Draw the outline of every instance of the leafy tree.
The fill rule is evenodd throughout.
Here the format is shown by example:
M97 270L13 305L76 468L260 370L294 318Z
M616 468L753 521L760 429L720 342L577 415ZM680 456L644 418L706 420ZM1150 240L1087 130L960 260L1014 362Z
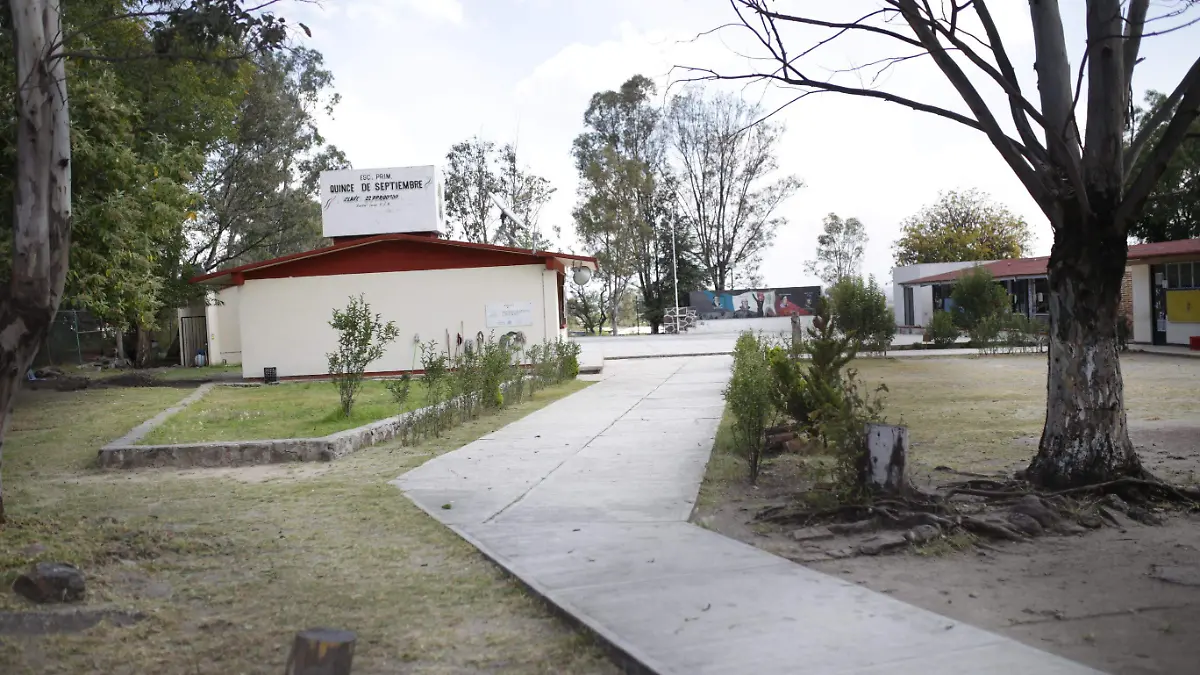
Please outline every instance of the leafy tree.
M785 129L780 125L759 121L763 114L759 107L727 93L707 94L693 86L672 99L667 115L673 162L680 181L679 205L696 236L698 256L706 271L709 285L718 292L729 289L735 276L753 276L761 254L771 243L778 228L787 222L777 213L779 206L804 185L795 175L770 180L778 165L774 150Z
M820 434L820 416L843 407L843 369L857 355L857 341L853 336L837 330L834 317L832 304L827 298L819 298L815 307L813 323L807 330L808 338L805 342L805 348L809 355L809 367L802 375L802 384L808 404L809 417L806 421L796 420L806 425L811 434Z
M937 202L926 207L903 223L901 238L895 243L895 262L900 266L926 263L1008 259L1022 257L1028 248L1031 236L1027 223L990 198L987 194L974 190L961 192L953 191L941 193Z
M853 337L859 347L867 347L875 351L886 352L895 335L896 329L893 312L888 307L886 294L872 275L866 280L856 276L846 276L829 288L829 303L834 327L845 335Z
M689 305L691 291L703 289L706 277L706 273L697 256L693 232L682 220L674 220L658 230L657 255L652 286L649 292L643 291L643 313L653 333L658 333L668 309L676 306L685 307ZM676 284L678 288L678 299L675 295ZM675 236L672 242L672 228Z
M602 284L598 286L582 286L571 281L571 294L567 301L567 311L569 316L575 319L583 330L592 335L603 333L604 325L608 322L611 305L607 300L607 285Z
M243 264L313 248L322 244L319 180L320 171L349 167L349 163L341 150L326 144L316 125L318 113L331 114L340 97L330 93L333 77L324 67L322 54L299 46L284 53L255 56L243 96L239 96L230 133L215 141L196 182L201 201L195 218L188 222L187 235L191 244L187 263L204 273L228 265Z
M600 259L605 281L610 284L608 297L615 307L608 312L616 326L618 302L631 282L636 284L647 307L662 305L655 292L661 277L659 245L661 228L669 228L675 217L673 185L665 174L659 110L650 103L656 88L645 76L635 75L623 84L619 90L599 92L593 95L584 114L584 130L573 142L573 154L580 179L580 202L574 212L576 232L586 248Z
M1178 149L1168 162L1161 178L1149 194L1142 215L1130 226L1129 235L1144 242L1156 242L1200 238L1200 122L1194 122ZM1168 103L1166 94L1150 91L1146 97L1148 108L1137 115L1137 132L1143 132ZM1163 133L1162 126L1150 130L1151 138L1157 142ZM1144 168L1149 157L1143 154L1134 168L1138 171Z
M818 243L815 260L809 261L805 264L806 271L817 276L828 286L833 286L843 279L858 276L861 272L864 248L868 238L863 224L856 218L843 219L831 212L823 220L823 232L818 237Z
M370 304L361 296L350 297L348 305L343 309L334 309L329 324L338 334L338 342L336 351L327 353L328 372L339 393L341 414L347 418L351 415L355 398L362 386L363 378L368 366L382 357L388 345L396 340L398 332L394 321L383 322L380 313L372 314Z
M493 142L474 137L453 146L447 155L445 194L447 216L456 236L468 241L518 247L544 248L550 241L536 234L540 212L554 191L548 180L531 173L520 166L514 145L499 147ZM522 223L511 222L495 205L494 198L499 198Z
M951 289L951 298L955 304L954 317L956 324L967 331L973 331L982 321L1007 314L1010 310L1011 302L1008 294L1004 287L996 283L990 271L982 267L975 267L959 276Z
M12 248L8 270L9 290L0 301L0 335L4 335L0 358L0 449L17 388L55 316L66 287L72 223L72 128L66 95L72 88L67 62L106 61L111 63L129 59L201 59L232 63L252 52L277 50L289 36L283 19L263 10L266 5L245 6L238 0L192 0L80 3L83 8L98 11L102 17L75 25L65 21L58 0L11 0L6 4L8 19L0 37L11 48L0 51L15 55L12 65L13 96L8 99L8 124L16 141L7 152L12 160ZM132 32L148 36L150 50L139 43L134 49L106 53L105 43L89 40L87 32L67 29L109 22L125 22ZM3 493L0 489L0 523L4 522Z

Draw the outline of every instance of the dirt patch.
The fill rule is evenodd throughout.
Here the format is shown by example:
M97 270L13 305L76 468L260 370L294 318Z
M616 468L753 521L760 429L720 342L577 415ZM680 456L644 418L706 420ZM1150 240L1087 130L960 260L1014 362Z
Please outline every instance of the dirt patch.
M78 633L92 628L105 621L115 626L123 627L132 625L144 619L145 615L141 613L104 609L75 609L77 610L56 611L0 612L0 635L12 635L35 636L63 633Z
M720 432L693 520L703 526L784 557L955 619L985 628L1111 673L1193 673L1200 634L1200 515L1180 509L1151 510L1152 519L1162 518L1162 525L1146 525L1115 512L1115 520L1071 529L1071 534L1048 531L1024 542L995 541L959 531L916 544L896 530L830 531L829 527L774 524L755 518L767 508L795 506L798 494L808 492L828 476L829 459L788 453L764 465L757 488L745 483L745 464L724 449ZM945 363L863 365L891 386L891 395L911 432L913 481L923 488L984 476L1004 477L1027 465L1036 447L1037 408L1044 405L1044 362L1038 367L1024 359L961 359ZM1200 470L1200 404L1182 394L1183 375L1194 383L1200 364L1164 364L1123 359L1129 391L1131 437L1147 469L1176 484L1194 485ZM1161 379L1159 398L1152 398L1149 381ZM861 555L874 546L878 555Z

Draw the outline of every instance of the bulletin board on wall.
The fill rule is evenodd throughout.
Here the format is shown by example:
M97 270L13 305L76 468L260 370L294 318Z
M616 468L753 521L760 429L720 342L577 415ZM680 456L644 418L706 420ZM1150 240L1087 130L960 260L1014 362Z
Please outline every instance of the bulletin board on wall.
M1166 294L1166 306L1167 320L1173 323L1200 323L1200 289L1193 290L1169 290Z

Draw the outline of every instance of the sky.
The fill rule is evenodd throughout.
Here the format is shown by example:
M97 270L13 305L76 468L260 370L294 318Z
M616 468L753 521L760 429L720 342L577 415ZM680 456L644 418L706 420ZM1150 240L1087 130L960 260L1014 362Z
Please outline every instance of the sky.
M578 181L569 151L592 93L614 89L636 73L656 80L661 101L678 91L686 74L675 66L707 67L722 73L745 73L758 66L748 58L757 54L745 34L729 29L710 31L737 18L727 0L324 0L318 5L293 5L282 11L292 21L304 21L313 34L302 43L323 53L342 101L320 127L327 140L346 152L355 169L440 164L452 144L477 135L500 144L514 142L521 162L557 188L539 223L543 233L555 224L566 230L560 249L578 250L570 231ZM773 118L787 126L778 148L779 175L796 174L806 185L779 210L787 220L763 258L760 273L766 285L776 287L819 283L804 271L804 261L813 258L822 218L829 213L861 219L868 233L863 272L889 282L894 244L904 219L936 200L940 191L978 188L1029 221L1036 237L1030 255L1048 255L1053 238L1045 217L982 133L947 120L885 102L822 93L786 107ZM1179 80L1195 52L1195 32L1183 31L1147 42L1134 84L1139 100L1146 89L1170 90ZM873 85L961 112L965 108L939 71L926 62L908 61ZM1027 95L1033 98L1036 86L1027 2L1002 0L990 3ZM898 52L871 38L837 41L813 56L811 63L832 73ZM880 3L866 0L822 0L792 0L790 9L851 19ZM772 111L795 94L776 88L716 82ZM1062 9L1074 65L1082 52L1083 0L1064 0ZM798 45L812 37L797 31L784 37ZM993 90L988 98L1003 112L1002 98ZM1179 0L1155 0L1158 5L1175 5Z

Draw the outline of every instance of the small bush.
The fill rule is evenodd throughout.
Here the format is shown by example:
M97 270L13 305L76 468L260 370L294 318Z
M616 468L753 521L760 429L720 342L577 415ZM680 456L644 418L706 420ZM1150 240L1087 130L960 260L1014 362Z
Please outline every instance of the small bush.
M402 412L405 410L410 395L412 380L410 375L406 373L398 379L392 379L385 381L384 386L391 396L398 410Z
M896 329L893 312L888 308L886 295L873 276L864 281L861 277L846 277L829 289L830 310L835 328L846 335L854 337L858 345L872 351L886 353L895 335Z
M380 314L372 314L370 306L362 295L351 298L345 309L335 309L329 325L338 333L337 351L327 353L328 372L339 393L341 414L348 418L351 414L355 398L362 385L363 375L370 364L382 357L387 345L396 339L397 329L393 321L383 322Z
M977 324L986 318L1004 315L1010 312L1011 301L1006 290L994 281L992 274L986 268L976 267L961 275L952 287L951 297L955 305L954 317L958 326L969 332L974 330Z
M867 424L883 422L883 402L882 393L887 391L886 385L880 384L873 392L864 390L855 370L848 369L842 381L840 398L837 406L827 406L815 414L816 423L835 459L833 478L840 501L859 501L868 496L867 488L871 470L867 434Z
M1128 351L1128 345L1132 337L1132 328L1127 317L1123 316L1118 318L1116 330L1116 337L1118 350L1122 352Z
M749 471L749 480L752 485L757 482L764 446L764 432L769 427L773 417L772 381L766 348L754 334L746 332L739 337L735 346L732 374L724 395L733 417L732 429L734 438L734 446L747 460Z
M969 331L972 346L984 353L992 354L997 353L1000 345L1000 337L1009 319L1005 315L993 314L979 319Z
M936 311L925 331L924 340L932 342L935 346L944 347L954 344L960 336L960 330L956 325L952 314L944 311Z

